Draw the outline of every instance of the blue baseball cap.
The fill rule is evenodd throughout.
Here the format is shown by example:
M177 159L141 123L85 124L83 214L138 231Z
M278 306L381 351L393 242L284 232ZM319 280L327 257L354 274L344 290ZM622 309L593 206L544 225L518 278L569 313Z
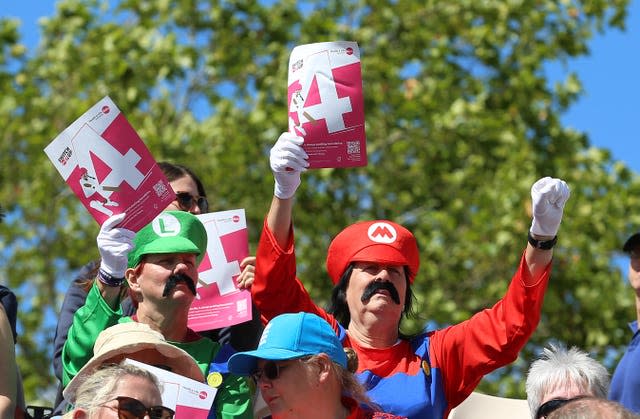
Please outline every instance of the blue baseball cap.
M335 332L325 320L314 314L301 312L283 314L273 318L266 326L263 332L257 350L236 353L228 360L228 366L231 373L243 376L248 376L256 371L258 359L270 360L274 361L294 359L321 353L327 354L333 362L337 363L347 369L347 358L342 345L338 339Z

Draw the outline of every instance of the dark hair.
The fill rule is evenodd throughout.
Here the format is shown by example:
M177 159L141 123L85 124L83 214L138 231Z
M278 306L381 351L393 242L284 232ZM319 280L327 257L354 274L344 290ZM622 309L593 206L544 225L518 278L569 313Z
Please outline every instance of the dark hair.
M158 165L169 182L171 182L181 178L187 176L191 177L196 184L198 191L198 195L205 197L207 196L202 182L190 169L185 166L164 161L160 161Z
M89 292L95 281L97 277L101 259L92 261L90 264L84 266L78 276L73 280L77 285L87 293ZM122 297L125 294L121 294Z
M339 323L346 329L349 325L350 321L350 314L346 299L346 290L355 264L353 262L348 265L337 284L332 291L330 304L327 311L334 316ZM409 280L410 272L408 267L404 266L405 277L407 285L405 295L405 304L401 315L408 318L416 317L413 308L413 304L415 297L411 289ZM404 339L412 337L399 331L399 336Z
M206 193L203 184L193 171L185 166L165 161L162 161L157 163L159 167L169 182L171 182L186 176L191 177L197 186L198 194L203 197L206 197ZM74 281L85 291L89 292L97 275L100 264L100 258L87 269L84 269ZM128 288L124 288L121 297L125 295Z

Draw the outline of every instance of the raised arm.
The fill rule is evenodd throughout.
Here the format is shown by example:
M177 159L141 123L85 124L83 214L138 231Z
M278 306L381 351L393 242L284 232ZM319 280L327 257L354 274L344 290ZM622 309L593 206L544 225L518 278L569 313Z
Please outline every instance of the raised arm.
M564 206L570 195L569 187L563 180L549 177L544 177L533 184L531 190L533 219L529 234L529 238L525 254L525 258L529 275L524 278L525 285L533 285L538 281L552 260L553 250L563 213Z
M286 132L281 134L275 145L271 148L270 157L270 165L275 179L274 196L266 219L267 225L280 247L286 247L292 223L293 200L296 191L301 182L300 173L307 170L308 165L306 152L302 148L303 138L290 133Z
M270 156L270 165L275 178L274 196L270 209L265 219L264 226L257 249L255 279L251 289L253 300L259 309L264 322L282 313L304 311L316 313L323 311L314 304L304 286L296 277L296 263L292 223L292 215L294 195L300 183L300 173L307 170L308 165L306 152L302 149L303 139L289 133L283 133L272 148Z
M552 249L562 216L564 206L569 196L569 188L563 180L546 177L535 182L531 190L533 213L533 218L527 247L504 297L492 307L478 312L470 319L463 322L435 332L431 337L430 350L434 367L442 369L445 383L445 391L450 409L462 402L475 388L483 376L515 360L518 354L538 325L544 297L551 269Z
M105 302L114 310L118 308L120 298L121 288L124 284L125 280L125 273L128 261L127 257L133 246L133 239L136 233L127 229L115 227L126 217L124 213L110 217L104 222L97 237L97 244L101 256L101 260L96 282L101 295Z
M122 287L124 283L124 274L127 267L127 256L133 246L133 240L135 233L130 230L114 227L124 219L125 214L119 214L111 217L103 224L97 237L98 248L102 259L100 265L97 277L87 296L84 305L75 312L72 324L68 331L68 335L62 350L62 376L63 386L67 385L84 364L91 358L95 341L102 330L117 323L123 315L120 305L120 296Z

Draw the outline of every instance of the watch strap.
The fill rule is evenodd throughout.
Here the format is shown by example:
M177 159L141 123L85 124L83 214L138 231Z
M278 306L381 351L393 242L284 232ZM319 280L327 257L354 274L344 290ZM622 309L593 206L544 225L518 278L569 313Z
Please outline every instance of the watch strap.
M552 238L554 239L548 240L538 240L533 237L530 231L528 233L528 242L535 248L544 250L548 250L553 248L557 242L557 235Z

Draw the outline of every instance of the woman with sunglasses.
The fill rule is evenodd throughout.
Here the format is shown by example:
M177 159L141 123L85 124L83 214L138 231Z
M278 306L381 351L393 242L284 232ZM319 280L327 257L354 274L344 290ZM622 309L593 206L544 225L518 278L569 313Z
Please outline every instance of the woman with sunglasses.
M205 190L203 185L199 178L188 168L182 165L166 162L159 162L158 165L169 182L176 195L176 199L165 210L178 210L187 211L197 215L209 212L209 208Z
M62 365L61 356L75 312L84 305L88 293L98 273L101 262L99 259L88 263L81 269L79 274L72 282L66 293L59 315L54 342L54 373L61 384L62 380ZM196 215L206 213L210 210L204 185L191 169L183 165L162 161L158 165L176 194L176 199L164 210L180 210L189 212ZM254 305L252 320L232 327L200 332L200 334L222 344L229 344L237 350L246 350L255 348L262 328L259 314ZM238 285L243 288L249 288L253 282L255 269L255 257L251 256L244 259L240 264L241 272L238 278ZM67 402L62 398L62 387L60 383L55 402L54 414L63 414ZM125 288L123 288L122 310L125 316L130 316L136 311L130 298L125 298Z
M586 353L574 346L568 349L564 346L551 344L548 348L544 348L543 352L539 359L533 362L527 374L526 385L527 400L533 419L545 418L549 413L568 401L579 397L592 396L606 398L610 383L608 371L605 367Z
M132 365L124 364L109 364L98 370L90 376L78 387L73 401L74 409L64 415L63 419L105 419L109 418L130 419L173 419L174 411L162 405L160 386L155 376L148 372Z
M284 314L275 317L266 325L257 350L235 353L229 360L228 365L231 372L238 375L251 376L269 408L272 419L308 419L345 418L354 419L377 418L401 418L401 417L378 411L353 373L357 366L357 361L354 357L349 360L339 340L328 323L315 314L301 312Z

